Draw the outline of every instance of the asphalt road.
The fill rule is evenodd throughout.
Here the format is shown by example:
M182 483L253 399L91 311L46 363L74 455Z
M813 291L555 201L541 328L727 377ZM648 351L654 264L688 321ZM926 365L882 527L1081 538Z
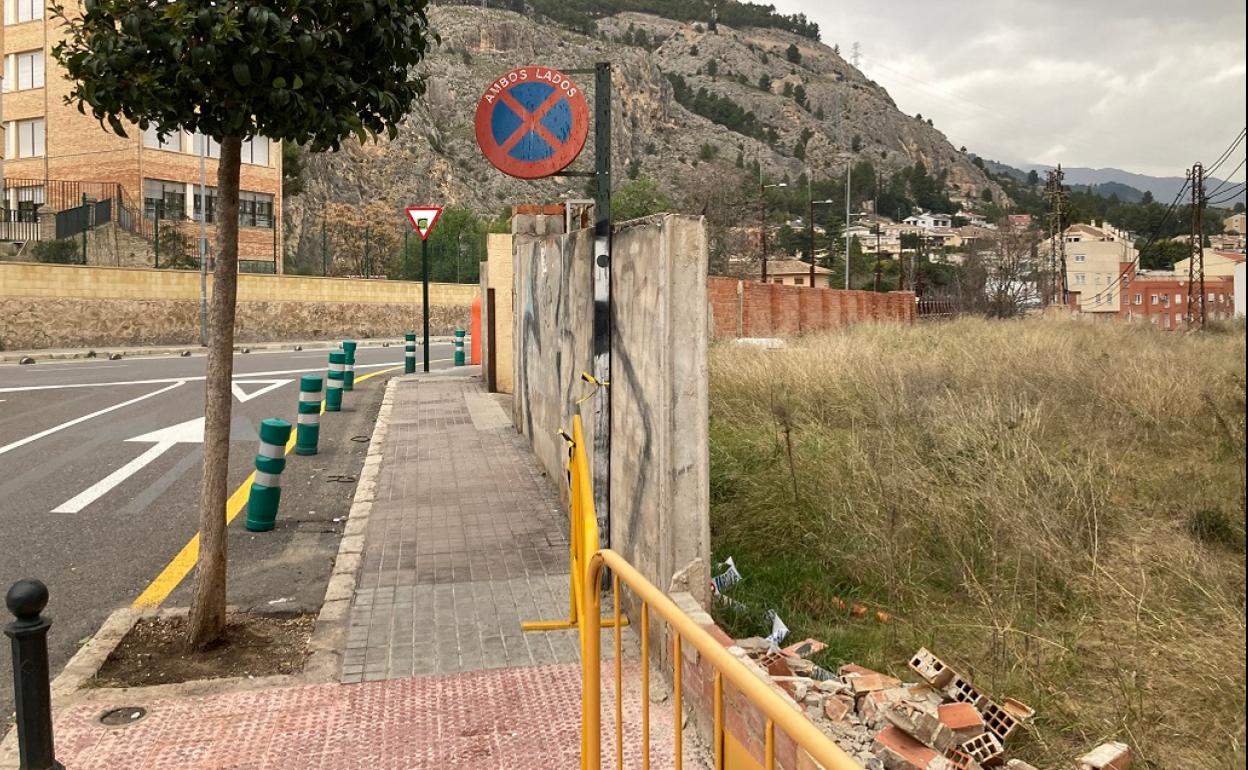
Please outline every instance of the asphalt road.
M197 499L202 449L193 423L177 431L148 435L203 417L204 356L137 357L118 361L52 361L28 366L0 365L0 592L20 578L35 577L49 585L50 653L53 676L114 609L131 605L197 531ZM230 604L287 609L319 607L386 378L402 371L402 345L357 350L356 377L398 366L397 370L369 378L344 396L344 412L323 414L319 454L310 458L289 454L278 526L272 533L247 533L242 514L230 526L228 596ZM260 420L275 416L295 422L299 374L325 372L327 349L236 354L229 482L231 493L252 473ZM6 650L0 670L0 733L13 704L11 673ZM164 602L168 607L190 604L189 578L180 582ZM452 346L435 344L430 351L435 369L451 365Z

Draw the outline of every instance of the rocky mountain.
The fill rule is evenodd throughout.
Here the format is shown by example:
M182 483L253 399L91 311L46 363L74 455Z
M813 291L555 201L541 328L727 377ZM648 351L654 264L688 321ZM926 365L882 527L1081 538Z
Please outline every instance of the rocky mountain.
M489 81L516 65L543 64L565 70L590 67L597 61L613 62L613 163L618 185L628 177L650 178L680 206L708 185L707 179L743 178L755 161L769 178L795 180L808 172L815 180L842 177L846 164L868 160L884 174L922 162L930 176L944 180L946 192L956 200L979 200L986 190L1000 203L1005 194L933 125L900 112L888 93L827 47L814 40L774 28L733 28L721 23L716 28L630 12L597 20L597 35L577 33L544 18L495 9L444 5L430 8L430 21L443 40L423 66L429 90L394 140L349 144L338 152L307 156L302 193L287 202L288 243L298 247L317 238L322 208L328 203L377 204L394 211L397 227L403 205L433 201L472 208L492 216L513 202L581 196L586 180L563 176L529 182L504 176L487 163L476 146L473 125L476 104ZM592 140L573 168L590 169ZM576 75L583 86L592 87L592 75Z

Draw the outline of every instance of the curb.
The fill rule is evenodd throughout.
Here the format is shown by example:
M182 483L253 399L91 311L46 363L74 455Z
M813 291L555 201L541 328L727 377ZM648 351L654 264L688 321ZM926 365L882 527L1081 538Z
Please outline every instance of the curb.
M232 677L132 688L83 688L84 684L94 676L116 647L138 621L145 618L186 616L190 608L180 607L141 610L127 607L113 611L97 631L75 654L50 684L54 713L74 704L96 701L116 702L124 692L124 700L135 702L172 697L183 697L337 681L343 654L341 644L345 640L371 508L375 495L398 379L397 375L387 382L324 598L308 643L308 657L302 671L298 674L248 678ZM16 729L11 729L0 742L0 770L18 770ZM229 606L226 611L239 611L239 607Z
M90 349L45 349L0 351L0 364L15 363L26 357L41 361L82 360L92 359L106 361L113 353L124 358L137 357L178 356L184 351L190 351L192 357L207 356L206 349L193 342L179 346L125 347ZM304 352L336 349L337 342L324 340L308 341L293 340L286 342L254 343L236 343L234 347L236 353L246 348L253 352L287 351L294 352L294 346L301 346ZM360 348L373 348L387 346L402 347L405 341L401 338L374 338L360 342ZM430 345L451 344L455 338L451 336L430 336Z
M363 464L326 591L308 646L311 653L300 677L314 681L336 681L340 672L343 649L363 551L366 531L376 490L398 379L392 376L387 382Z

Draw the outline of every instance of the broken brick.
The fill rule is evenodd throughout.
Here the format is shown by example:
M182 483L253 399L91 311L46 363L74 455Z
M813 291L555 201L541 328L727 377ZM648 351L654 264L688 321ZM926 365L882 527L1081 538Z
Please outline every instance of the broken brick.
M985 699L984 695L967 680L955 673L949 682L944 686L943 691L949 699L957 702L968 703L978 709Z
M850 616L854 618L863 618L867 613L867 609L865 605L854 603L850 609Z
M1006 762L1005 766L1006 770L1038 770L1037 768L1030 764L1018 759L1011 759Z
M977 762L984 765L991 764L1000 759L1004 752L1003 744L997 736L990 732L985 732L980 735L965 742L961 746L961 750L968 754Z
M951 703L938 706L938 716L941 722L950 728L959 743L963 743L982 734L986 728L983 717L972 705L965 703Z
M809 638L791 645L782 649L786 655L806 658L827 648L826 644L813 638Z
M951 747L945 751L945 756L953 770L982 770L981 765L977 762L968 754L956 747Z
M875 736L873 750L883 761L887 770L926 770L933 760L940 758L940 754L917 740L896 726L890 725Z
M955 674L954 670L925 648L920 648L910 660L909 667L925 680L937 687L944 687Z
M787 662L782 656L774 655L769 655L759 660L759 663L764 666L769 674L774 677L792 677L795 673L789 666Z
M884 718L883 714L891 705L901 701L907 697L908 691L903 688L890 688L869 692L858 701L858 708L860 716L869 722Z
M837 697L828 697L823 704L823 710L826 717L835 722L841 721L847 716L851 709L851 704L843 698Z
M921 742L941 752L955 746L955 738L951 729L938 718L936 709L912 702L898 701L884 712L884 717L890 722Z
M891 622L891 615L883 610L875 612L876 621L882 624L887 624Z
M901 682L895 678L876 673L847 676L845 680L857 695L858 694L899 687Z
M979 709L982 714L986 728L994 734L1004 742L1015 732L1021 722L1003 708L991 700L984 698L979 705Z
M1107 742L1097 747L1079 759L1081 770L1128 770L1132 763L1132 756L1129 746L1120 742Z
M838 674L844 676L852 674L865 675L878 674L878 672L853 663L847 663L842 665L838 669Z
M1002 706L1005 711L1020 721L1024 721L1030 719L1035 716L1035 710L1018 700L1008 697L1004 699Z

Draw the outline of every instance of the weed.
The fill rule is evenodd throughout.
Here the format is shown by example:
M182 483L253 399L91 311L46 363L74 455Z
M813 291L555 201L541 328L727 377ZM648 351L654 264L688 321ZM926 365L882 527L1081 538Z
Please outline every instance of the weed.
M764 610L774 607L798 639L813 635L831 645L819 660L829 666L848 660L902 674L911 652L923 644L963 670L992 695L1019 697L1041 712L1011 753L1042 766L1063 766L1100 739L1128 740L1146 768L1229 767L1242 762L1245 733L1245 568L1244 539L1245 341L1243 324L1202 335L1167 333L1137 326L1047 321L990 322L970 319L941 325L862 325L796 340L782 353L726 345L713 347L711 390L712 534L716 556L732 555L745 577L731 595L751 609L721 620L736 635L765 634ZM848 600L890 613L890 624L851 617L842 608Z

